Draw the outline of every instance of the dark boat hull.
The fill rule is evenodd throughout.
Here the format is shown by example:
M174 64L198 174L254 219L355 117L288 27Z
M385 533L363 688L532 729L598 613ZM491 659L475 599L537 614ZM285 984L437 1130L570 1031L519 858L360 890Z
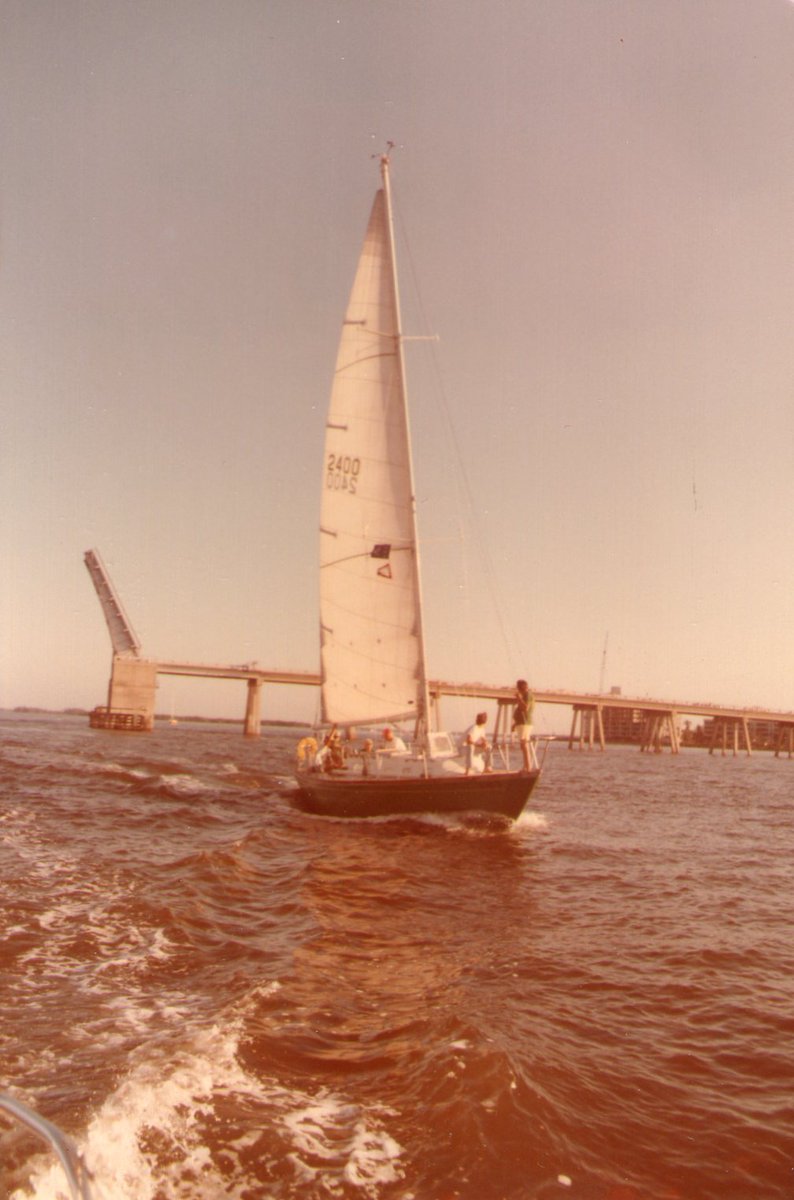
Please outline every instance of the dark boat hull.
M348 777L308 773L297 778L301 788L295 800L300 808L313 814L356 819L379 816L433 814L442 815L469 812L495 814L514 819L521 814L540 775L539 769L528 772L497 772L479 775L422 778Z

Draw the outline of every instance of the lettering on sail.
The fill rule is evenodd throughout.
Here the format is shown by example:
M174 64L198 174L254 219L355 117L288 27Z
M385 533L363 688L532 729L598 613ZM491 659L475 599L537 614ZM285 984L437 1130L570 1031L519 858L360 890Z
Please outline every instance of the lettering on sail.
M355 494L359 477L361 466L360 458L347 455L340 455L329 452L326 467L326 487L333 490L346 491L351 494Z

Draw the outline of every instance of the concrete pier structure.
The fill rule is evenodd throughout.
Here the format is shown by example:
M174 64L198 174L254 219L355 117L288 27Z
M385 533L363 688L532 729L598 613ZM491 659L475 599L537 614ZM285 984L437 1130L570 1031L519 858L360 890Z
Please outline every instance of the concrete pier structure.
M748 756L752 755L752 747L747 717L740 715L716 715L713 720L709 749L709 754L713 754L719 743L723 757L727 752L730 743L734 757L738 755L741 741Z
M112 665L106 706L94 709L89 719L93 728L147 732L154 728L155 701L157 682L157 663L144 660L113 655Z
M782 721L778 723L774 751L775 757L779 757L782 751L787 748L787 755L790 760L794 754L794 722L786 722Z
M262 679L249 678L247 685L247 697L244 726L244 735L248 737L255 737L260 735L261 729L261 703Z
M104 613L113 649L111 672L106 705L95 708L90 716L91 727L112 730L150 731L154 724L157 666L141 657L141 646L103 562L97 550L88 550L84 556L84 562L93 582Z
M580 749L594 749L596 733L598 737L598 744L601 751L605 750L605 740L603 720L603 707L597 703L575 703L573 707L572 723L568 741L568 748L572 750L576 741Z
M669 742L670 749L673 754L678 754L680 748L677 724L677 714L673 708L665 710L656 710L644 711L640 747L641 752L653 751L659 754L662 750L666 732Z

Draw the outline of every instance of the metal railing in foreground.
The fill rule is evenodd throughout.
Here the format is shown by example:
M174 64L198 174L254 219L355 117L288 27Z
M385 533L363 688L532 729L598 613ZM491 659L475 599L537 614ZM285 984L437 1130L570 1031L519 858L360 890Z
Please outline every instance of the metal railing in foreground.
M18 1100L5 1094L0 1094L0 1109L8 1113L47 1143L57 1156L65 1173L71 1190L72 1200L92 1200L90 1183L91 1175L80 1154L69 1137L55 1125Z

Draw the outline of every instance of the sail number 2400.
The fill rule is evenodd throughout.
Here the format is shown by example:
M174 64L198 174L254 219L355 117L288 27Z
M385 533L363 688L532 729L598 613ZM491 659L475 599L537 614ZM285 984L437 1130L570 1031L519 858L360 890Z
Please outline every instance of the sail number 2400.
M326 468L326 487L335 490L345 490L355 494L361 465L359 457L344 456L329 453Z

